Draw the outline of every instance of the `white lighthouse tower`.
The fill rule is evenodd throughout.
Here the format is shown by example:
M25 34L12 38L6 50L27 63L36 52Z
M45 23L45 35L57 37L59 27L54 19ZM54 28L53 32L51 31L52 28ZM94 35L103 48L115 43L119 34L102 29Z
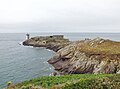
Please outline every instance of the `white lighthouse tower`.
M26 40L30 39L30 34L27 33L26 36Z

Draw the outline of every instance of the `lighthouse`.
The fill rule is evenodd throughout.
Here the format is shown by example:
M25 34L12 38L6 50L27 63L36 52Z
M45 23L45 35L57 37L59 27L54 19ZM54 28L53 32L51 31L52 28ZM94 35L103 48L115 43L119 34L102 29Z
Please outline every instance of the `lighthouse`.
M26 40L27 40L31 37L30 36L27 32L26 36Z

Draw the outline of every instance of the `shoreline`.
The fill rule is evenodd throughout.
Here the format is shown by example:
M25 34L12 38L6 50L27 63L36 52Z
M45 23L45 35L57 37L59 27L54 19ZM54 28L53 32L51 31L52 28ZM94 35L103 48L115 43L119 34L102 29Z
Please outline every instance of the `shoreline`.
M40 47L44 47L47 49L49 49L54 51L57 53L53 57L48 60L48 63L52 65L55 69L54 75L74 74L87 74L85 73L96 74L103 73L107 74L120 73L120 68L119 70L120 62L120 42L114 41L107 39L108 40L99 38L91 39L86 38L85 40L77 41L69 41L69 39L64 38L64 35L55 35L51 36L41 36L33 37L23 42L23 45L26 46Z
M59 74L61 72L61 70L59 70L60 67L56 66L55 67L53 63L57 63L58 66L59 62L60 61L64 61L62 62L63 66L65 61L66 63L66 60L71 60L72 58L70 57L77 56L73 54L77 52L78 50L79 51L80 54L81 54L82 51L87 57L92 57L91 55L103 55L99 57L101 57L105 58L105 56L108 58L110 57L110 59L112 58L109 56L109 55L103 52L102 51L102 54L99 49L96 50L99 50L99 51L95 51L95 50L91 52L91 50L90 52L91 48L99 48L96 46L101 46L102 44L102 47L104 42L106 45L106 42L111 44L112 41L112 43L111 48L115 42L116 47L115 45L116 48L117 46L118 45L119 45L119 42L108 40L103 39L99 38L99 39L97 38L95 39L87 39L80 41L73 42L69 42L69 44L63 46L58 50L56 51L56 55L54 56L50 59L48 60L51 60L47 62L49 62L56 68L58 68L57 70L55 69L58 73ZM113 51L109 51L112 52L108 54L112 55L113 60L118 57L117 61L118 60L119 60L119 47L115 50ZM84 47L85 46L90 47L90 50L84 49L83 50ZM65 73L60 75L65 75L67 74L63 71L67 71L65 70L62 71L63 72ZM108 64L110 63L111 64L110 62L111 60L106 60L108 61L106 62L109 62ZM83 65L82 61L80 61L82 59L78 59L80 60L78 61L82 63ZM104 49L108 47L108 45L104 47ZM80 69L79 71L80 71L79 75L80 74L82 73ZM78 60L72 62L76 64L76 61ZM81 50L82 49L80 49L77 48L81 48L83 49L80 51L79 50ZM74 51L74 47L76 48ZM119 72L119 68L117 71ZM76 72L74 72L73 74L75 73L76 75ZM84 55L79 55L82 56L84 56ZM119 65L119 62L118 63L117 65ZM49 47L48 50L50 50ZM112 66L110 65L108 65L108 66ZM62 67L65 68L65 66ZM113 56L115 55L116 57ZM58 61L53 61L56 60ZM72 74L72 72L70 73L71 74ZM60 57L59 55L60 53ZM98 56L94 56L96 57ZM103 59L105 60L107 59ZM55 44L56 46L56 43ZM85 44L86 43L88 44ZM116 44L117 42L117 45ZM78 45L79 44L81 45ZM89 44L91 45L88 45ZM60 58L62 59L59 59ZM57 60L58 59L60 60ZM104 63L105 61L103 62ZM73 69L74 71L74 68Z

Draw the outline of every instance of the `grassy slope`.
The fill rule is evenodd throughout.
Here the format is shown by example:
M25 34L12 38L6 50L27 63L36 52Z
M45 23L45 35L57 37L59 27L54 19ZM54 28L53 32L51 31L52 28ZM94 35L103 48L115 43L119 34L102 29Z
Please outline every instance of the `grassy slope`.
M26 82L19 83L16 85L16 89L29 89L29 87L38 87L42 87L42 88L40 88L41 89L44 88L42 89L99 89L97 88L101 89L105 88L106 89L119 89L120 85L120 75L104 74L97 74L99 75L91 74L81 74L77 75L72 75L56 76L52 76L50 77L48 76L36 78L29 81L24 81ZM37 89L39 89L37 88L35 88ZM113 88L110 88L111 87Z
M93 40L86 43L84 41L82 45L80 45L80 49L85 52L93 54L120 54L120 42L110 41L111 40L106 40L100 43L100 41L95 41Z

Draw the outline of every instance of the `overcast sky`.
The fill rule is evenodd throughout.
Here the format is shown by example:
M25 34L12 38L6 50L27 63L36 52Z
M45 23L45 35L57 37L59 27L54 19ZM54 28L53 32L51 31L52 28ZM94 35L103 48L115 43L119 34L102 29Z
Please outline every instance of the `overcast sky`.
M120 32L120 0L0 0L0 33L7 32Z

